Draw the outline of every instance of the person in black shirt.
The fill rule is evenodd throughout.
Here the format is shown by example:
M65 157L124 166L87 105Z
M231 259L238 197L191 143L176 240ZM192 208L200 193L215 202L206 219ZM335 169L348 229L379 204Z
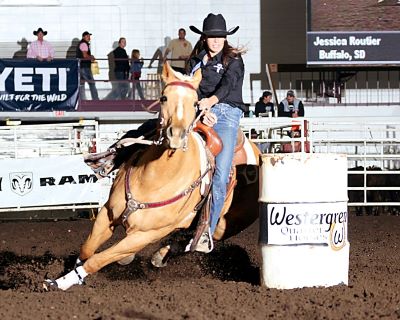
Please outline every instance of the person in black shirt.
M111 96L118 99L125 99L127 95L129 88L129 82L126 81L129 79L129 71L130 67L129 62L129 58L125 49L126 45L126 38L121 37L118 42L118 47L113 51L113 55L115 60L115 68L114 66L115 77L118 81L115 92Z
M271 112L272 113L272 117L274 117L274 105L271 101L272 97L272 93L269 91L264 91L258 102L256 103L255 108L255 116L258 117L260 113L267 113Z
M91 69L91 63L95 61L95 57L91 53L90 43L92 34L87 31L82 33L82 38L79 43L76 49L76 56L80 61L80 98L86 101L85 88L85 82L88 82L92 98L92 100L98 100L99 98L98 93L93 76Z
M215 231L224 202L228 180L234 152L239 124L245 107L242 97L242 89L244 74L244 65L241 55L243 51L228 44L226 37L235 33L239 28L238 26L230 30L226 30L226 21L221 14L215 15L210 13L203 21L203 31L191 25L190 30L201 35L192 53L188 65L189 72L192 76L199 67L202 71L202 78L198 90L200 110L205 110L205 114L202 120L204 124L213 127L223 141L223 148L216 158L216 166L212 184L212 199L210 217L210 225L202 235L195 250L208 253L213 249L212 235Z

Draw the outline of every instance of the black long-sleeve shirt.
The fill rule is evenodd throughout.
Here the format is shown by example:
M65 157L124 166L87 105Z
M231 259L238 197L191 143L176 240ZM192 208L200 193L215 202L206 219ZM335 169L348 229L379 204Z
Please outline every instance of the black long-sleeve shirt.
M272 112L272 117L274 117L274 105L272 102L264 103L262 99L262 97L255 105L255 116L258 117L260 113L265 113Z
M129 73L130 66L129 63L129 58L127 54L125 49L118 46L113 52L115 61L115 65L114 70L116 72L124 72L126 75L126 77ZM125 60L117 60L119 59L127 59Z
M198 91L199 99L208 98L214 95L218 97L220 103L227 103L233 107L237 107L244 110L245 106L242 97L242 90L244 74L244 64L242 58L240 57L230 59L226 67L224 66L222 60L222 52L207 61L205 65L202 62L206 52L204 49L200 54L190 59L189 64L189 71L191 71L197 64L201 62L202 78Z

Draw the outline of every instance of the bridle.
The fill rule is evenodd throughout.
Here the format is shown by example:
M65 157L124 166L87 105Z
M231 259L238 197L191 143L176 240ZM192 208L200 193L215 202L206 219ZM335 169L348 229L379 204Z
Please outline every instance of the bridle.
M130 165L125 176L125 191L127 199L126 207L122 215L122 224L126 225L129 215L139 209L156 208L171 204L190 194L198 187L199 187L203 179L211 171L211 166L208 162L207 169L200 176L185 189L177 195L167 200L155 202L141 202L133 198L129 183L132 168ZM150 110L155 104L162 103L167 102L167 98L164 94L165 89L169 86L179 86L189 88L195 91L197 91L190 83L179 81L174 81L167 84L162 91L162 95L159 100L146 108ZM195 116L191 123L185 131L186 135L184 144L183 151L187 151L187 141L189 133L193 130L194 125L204 113L202 110L197 117ZM160 121L161 127L158 140L154 141L153 144L157 145L161 145L163 141L163 129L165 129L162 125L166 122L160 115ZM196 109L198 108L198 103L197 101L193 104Z
M165 86L162 92L162 95L156 104L160 103L161 105L165 102L166 102L168 98L164 94L166 88L170 86L177 86L184 87L188 88L197 92L196 88L191 84L187 82L181 81L172 81ZM201 117L204 113L204 111L201 111L198 116L194 118L188 127L185 131L185 138L184 142L183 151L187 151L187 142L189 133L192 131L195 124ZM154 144L159 145L161 145L164 139L163 130L165 130L165 125L166 121L165 121L160 112L160 123L161 127L159 131L159 136L157 140L156 140ZM198 110L198 101L196 101L193 107L197 109L196 110L195 114L197 114ZM152 105L147 108L150 109L153 107L153 103Z

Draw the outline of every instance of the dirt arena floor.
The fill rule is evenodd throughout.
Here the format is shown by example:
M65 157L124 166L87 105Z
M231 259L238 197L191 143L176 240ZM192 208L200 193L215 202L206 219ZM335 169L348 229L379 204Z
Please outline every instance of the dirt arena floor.
M260 286L259 271L261 264L257 242L258 228L257 222L240 234L221 244L209 255L195 253L170 262L166 269L156 270L149 265L149 258L156 246L151 246L140 253L131 265L125 266L114 264L87 278L85 286L75 286L66 292L59 291L45 292L41 284L47 273L52 277L57 276L72 265L80 245L90 231L92 221L86 220L42 222L0 222L0 319L226 319L400 319L400 216L349 216L349 238L351 245L349 279L349 286L342 285L328 288L307 288L281 291ZM118 230L115 238L122 237L122 230Z
M378 0L354 0L350 1L336 0L312 0L311 11L311 31L398 31L400 28L400 6L396 0L385 0L378 4Z

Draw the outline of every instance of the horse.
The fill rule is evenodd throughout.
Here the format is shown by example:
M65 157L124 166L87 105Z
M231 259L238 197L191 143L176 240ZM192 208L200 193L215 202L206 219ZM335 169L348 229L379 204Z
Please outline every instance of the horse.
M160 126L158 139L138 156L134 154L119 169L110 191L109 198L99 212L87 240L83 244L73 270L55 280L47 278L43 284L45 289L55 288L66 290L77 284L83 284L85 277L98 271L110 263L128 264L133 260L136 253L151 243L158 242L176 230L187 229L193 222L196 215L196 207L202 201L201 183L210 169L202 170L200 161L201 147L193 130L194 125L197 120L195 107L198 100L197 89L201 80L201 69L191 77L175 71L166 63L163 68L162 78L165 84L163 95L160 99ZM229 204L232 200L232 193L222 214L213 239L219 240L237 233L258 219L258 183L253 183L250 188L245 188L239 201L233 202L232 210L228 211ZM110 239L115 228L121 224L125 228L126 236L117 243L101 252L96 252L101 245ZM258 160L258 148L252 143L251 149Z

